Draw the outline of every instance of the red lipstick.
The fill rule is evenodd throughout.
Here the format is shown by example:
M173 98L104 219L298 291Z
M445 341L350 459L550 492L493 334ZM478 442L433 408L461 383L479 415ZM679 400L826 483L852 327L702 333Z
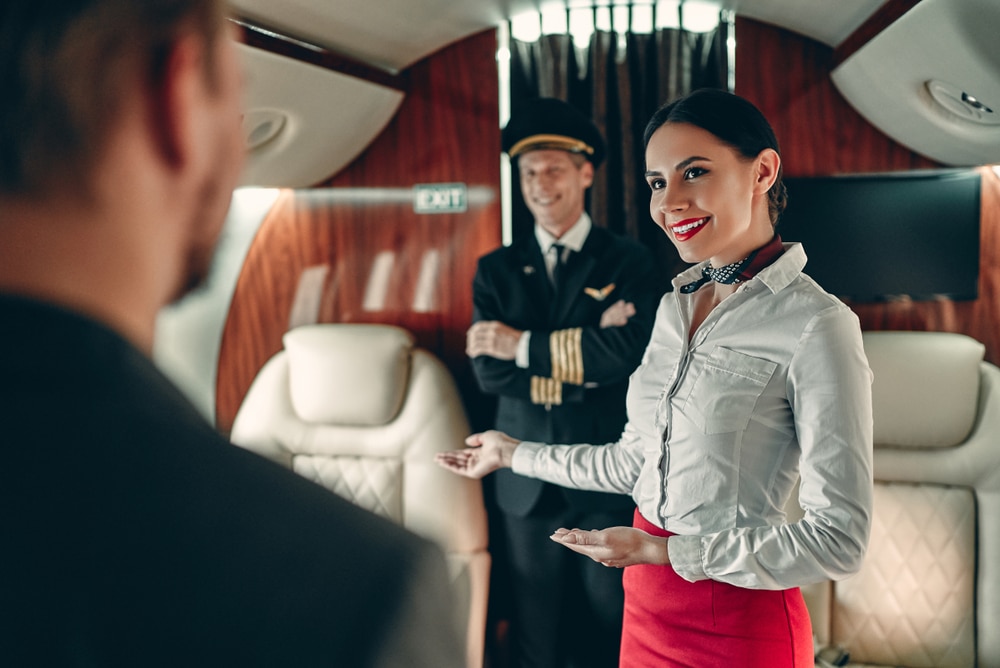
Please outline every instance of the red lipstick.
M705 227L710 218L708 217L700 218L689 218L670 225L669 228L671 232L677 240L682 242L690 239Z

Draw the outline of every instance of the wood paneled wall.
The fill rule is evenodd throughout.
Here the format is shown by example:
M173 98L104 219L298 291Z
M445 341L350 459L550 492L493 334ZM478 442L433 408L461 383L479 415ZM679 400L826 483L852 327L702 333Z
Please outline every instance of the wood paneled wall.
M750 20L738 19L736 25L736 92L756 104L770 121L779 140L786 174L790 176L807 176L933 168L941 166L894 142L860 116L838 92L830 77L834 60L833 48L792 32Z
M475 387L464 352L464 333L471 319L471 284L477 257L500 245L498 98L493 30L460 41L410 69L410 90L396 118L364 154L341 173L316 189L284 192L256 236L238 283L222 339L217 382L218 427L227 432L250 383L266 360L281 348L281 336L292 325L307 322L386 322L413 330L420 344L443 359L458 382L474 425L489 411ZM893 142L859 116L838 93L829 76L834 63L833 49L802 36L750 20L737 19L736 91L758 105L773 124L782 147L786 175L805 176L933 168L939 165ZM989 361L1000 363L1000 181L991 170L983 169L980 298L967 302L899 302L852 305L866 329L933 330L963 332L985 343ZM405 193L416 183L463 182L477 194L464 214L417 215ZM389 189L370 197L373 188Z
M737 19L736 92L754 102L772 122L780 144L787 176L810 176L935 168L941 166L899 145L868 123L843 99L829 77L834 61L833 49L811 39L755 21ZM1000 180L992 170L983 167L979 298L973 301L916 302L908 300L871 304L851 304L866 330L952 331L966 334L986 344L986 359L1000 365L1000 228Z
M354 163L318 188L283 192L255 237L240 276L223 334L217 381L217 423L227 433L251 381L266 361L282 347L281 337L291 326L313 322L356 322L396 324L414 333L420 346L441 357L458 382L463 396L475 395L471 373L464 351L464 334L471 320L471 286L477 258L500 244L498 90L495 31L489 30L457 43L413 66L408 72L410 90L391 124ZM411 189L415 184L465 183L468 188L468 209L463 213L415 214Z

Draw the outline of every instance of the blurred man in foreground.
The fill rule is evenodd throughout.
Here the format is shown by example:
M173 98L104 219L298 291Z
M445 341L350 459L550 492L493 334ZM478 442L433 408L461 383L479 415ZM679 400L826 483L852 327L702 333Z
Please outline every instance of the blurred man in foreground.
M0 279L0 517L5 546L0 554L0 663L7 665L147 666L237 665L454 666L461 662L443 557L436 547L292 474L223 440L149 360L157 311L198 284L205 275L242 165L241 72L218 0L5 0L0 10Z

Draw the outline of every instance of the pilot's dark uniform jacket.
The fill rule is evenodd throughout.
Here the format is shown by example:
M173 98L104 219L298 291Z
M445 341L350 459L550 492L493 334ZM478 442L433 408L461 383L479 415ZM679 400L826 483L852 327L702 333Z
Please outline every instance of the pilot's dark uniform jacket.
M572 253L561 272L558 295L549 280L538 243L533 235L481 258L474 284L474 320L499 320L514 328L531 331L528 368L518 368L515 363L486 356L475 357L473 363L480 386L487 392L498 395L496 428L520 439L552 443L611 443L619 438L626 419L624 398L629 375L639 363L650 333L659 295L653 291L654 281L650 278L651 260L646 248L594 225L580 253ZM497 504L506 512L524 516L533 510L548 483L503 469L496 472ZM626 496L559 488L569 503L580 509L634 508L634 502ZM618 299L635 302L637 312L625 326L599 328L601 314Z
M594 225L584 213L580 221L591 228L578 252L564 252L554 286L536 233L480 258L473 288L474 321L499 321L530 334L527 353L517 362L482 355L471 360L481 389L498 397L495 427L519 439L553 443L606 443L618 440L626 420L625 397L629 375L638 366L649 337L659 297L651 253L639 243ZM512 581L514 665L616 665L622 603L621 572L604 567L551 542L547 537L559 526L591 528L631 524L634 504L629 496L567 489L500 469L495 474L496 503L504 518ZM603 157L604 143L592 121L558 100L539 100L513 115L503 134L503 147L513 159L529 150L554 149L580 153L597 166ZM624 326L599 327L602 312L620 299L634 303L637 312ZM590 659L564 664L567 643L584 643ZM614 638L602 643L602 634L587 616L604 615L600 623L615 628ZM590 603L574 601L566 593L591 586ZM559 635L559 625L575 627L576 635Z

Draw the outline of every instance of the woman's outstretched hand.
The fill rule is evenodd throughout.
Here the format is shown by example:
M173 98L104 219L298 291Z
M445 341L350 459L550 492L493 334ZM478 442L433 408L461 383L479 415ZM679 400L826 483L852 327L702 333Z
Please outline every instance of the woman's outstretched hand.
M466 477L478 479L498 469L510 466L514 451L521 442L502 432L492 430L470 435L465 442L468 447L463 450L442 452L435 455L435 461L445 469Z
M589 557L595 561L609 567L621 568L639 564L666 565L670 563L667 548L667 539L655 536L636 528L620 526L600 530L558 529L549 537L554 541L562 544L574 551Z

